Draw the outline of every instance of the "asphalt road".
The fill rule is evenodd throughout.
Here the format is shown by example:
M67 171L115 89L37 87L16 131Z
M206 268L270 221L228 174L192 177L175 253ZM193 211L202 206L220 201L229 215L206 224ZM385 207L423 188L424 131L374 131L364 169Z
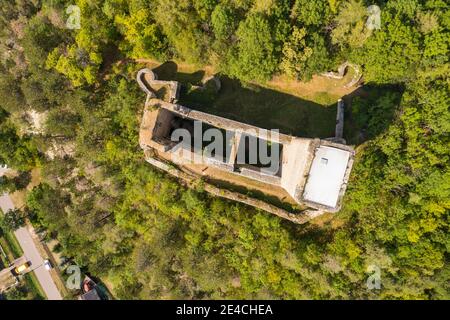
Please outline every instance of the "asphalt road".
M34 242L30 231L26 227L22 227L17 230L14 233L22 249L27 260L31 262L30 268L34 271L38 281L49 300L62 300L62 297L55 284L49 272L43 265L44 260L41 256ZM15 208L12 201L8 194L0 195L0 207L4 213L8 211ZM0 177L4 172L0 170Z
M22 249L27 260L31 262L31 268L34 272L43 290L47 296L48 300L62 300L62 297L57 288L49 272L43 265L44 259L40 255L38 250L33 240L29 231L26 227L22 227L15 231L15 235Z

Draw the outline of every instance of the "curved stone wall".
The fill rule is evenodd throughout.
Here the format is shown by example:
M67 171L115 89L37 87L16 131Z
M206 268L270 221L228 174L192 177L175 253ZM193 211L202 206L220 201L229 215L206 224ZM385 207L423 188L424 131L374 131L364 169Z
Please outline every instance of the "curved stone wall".
M346 61L338 67L338 72L330 72L322 73L322 76L328 77L329 78L336 79L340 80L344 78L345 72L348 68L353 68L355 72L355 74L351 81L344 86L344 87L348 88L353 86L357 84L360 80L362 76L361 70L360 70L359 66L358 66L347 61Z

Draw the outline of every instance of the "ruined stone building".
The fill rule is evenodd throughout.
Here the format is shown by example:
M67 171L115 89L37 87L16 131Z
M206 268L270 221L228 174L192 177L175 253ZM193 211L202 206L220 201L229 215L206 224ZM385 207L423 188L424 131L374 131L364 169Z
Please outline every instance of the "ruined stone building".
M343 117L343 102L339 101L337 120L337 136L326 140L297 137L280 133L275 135L266 130L243 123L188 108L177 103L180 84L174 81L159 81L151 70L143 69L138 72L137 79L140 86L147 94L147 98L140 128L139 142L148 162L180 178L192 181L199 177L206 177L210 188L204 188L211 193L258 207L298 223L302 223L324 212L337 212L340 208L352 166L354 153L353 148L337 142L346 142L342 139ZM176 129L183 128L195 135L204 133L195 131L195 122L203 124L203 128L214 128L224 133L224 152L205 156L204 146L188 141L181 144L173 139L173 134ZM247 161L247 157L237 161L239 150L248 151L251 139L268 144L279 153L278 161L270 172L264 165ZM248 197L245 193L226 190L224 184L241 187L245 190L253 190L303 209L300 213L292 213L261 200ZM202 163L193 161L195 154L203 154Z

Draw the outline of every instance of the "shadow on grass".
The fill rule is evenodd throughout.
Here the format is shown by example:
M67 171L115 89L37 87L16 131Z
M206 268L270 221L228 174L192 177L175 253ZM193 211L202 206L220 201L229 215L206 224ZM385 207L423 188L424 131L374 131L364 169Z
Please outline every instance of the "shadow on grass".
M336 105L320 104L300 98L296 96L270 89L257 85L245 85L238 81L222 75L217 75L221 82L221 90L217 93L198 89L205 74L203 70L190 73L179 72L176 62L168 61L153 69L160 80L177 80L183 85L180 94L179 103L191 108L241 122L268 129L278 129L283 133L300 137L315 138L326 138L333 137L335 133L336 115ZM401 97L402 88L394 86L379 86L370 84L359 88L349 95L343 97L345 104L344 136L348 144L358 145L377 136L385 130L393 120Z
M178 67L176 63L172 61L169 61L164 63L153 69L154 72L158 75L158 79L168 81L174 80L179 82L185 85L201 85L201 81L206 73L202 69L193 73L188 73L178 72Z
M278 129L283 133L304 137L316 137L325 138L333 136L335 127L336 105L325 106L291 95L255 85L245 86L239 81L223 76L219 76L221 83L221 90L216 94L212 94L206 90L192 90L192 86L201 85L201 81L204 76L204 71L198 71L190 74L179 72L175 62L167 62L154 69L160 80L175 80L180 82L182 86L179 102L187 107L264 128L269 129Z

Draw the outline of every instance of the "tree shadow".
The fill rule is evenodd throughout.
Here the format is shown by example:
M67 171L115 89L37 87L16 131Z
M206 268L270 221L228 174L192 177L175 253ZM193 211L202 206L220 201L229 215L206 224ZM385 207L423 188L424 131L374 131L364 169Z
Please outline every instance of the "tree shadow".
M168 61L163 63L157 67L152 69L157 75L159 80L167 80L165 81L173 80L177 73L178 67L176 63L172 61Z
M241 82L224 76L220 76L221 90L213 96L207 92L181 92L180 103L195 109L267 129L278 129L283 133L301 137L322 138L333 137L335 128L336 106L324 106L292 95L255 85L250 86L243 86Z
M109 44L105 46L105 47L102 51L102 63L100 67L100 73L101 77L104 77L111 68L112 65L116 62L124 58L123 54L121 52L117 46L113 44Z
M192 73L188 73L178 72L178 66L175 62L171 61L167 61L152 70L157 74L159 80L163 80L168 81L174 80L179 82L185 85L189 84L192 85L201 85L201 81L206 73L202 70L199 70Z

